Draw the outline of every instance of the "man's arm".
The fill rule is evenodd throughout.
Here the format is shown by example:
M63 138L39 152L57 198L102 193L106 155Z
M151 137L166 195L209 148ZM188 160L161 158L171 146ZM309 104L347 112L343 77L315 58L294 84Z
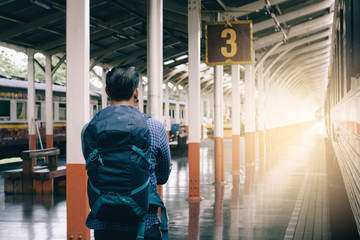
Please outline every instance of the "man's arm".
M170 151L168 137L165 127L159 122L157 123L159 123L157 127L158 127L159 141L158 151L156 157L157 164L155 169L155 173L157 178L157 185L161 185L166 183L169 177L170 171L170 158L171 160Z

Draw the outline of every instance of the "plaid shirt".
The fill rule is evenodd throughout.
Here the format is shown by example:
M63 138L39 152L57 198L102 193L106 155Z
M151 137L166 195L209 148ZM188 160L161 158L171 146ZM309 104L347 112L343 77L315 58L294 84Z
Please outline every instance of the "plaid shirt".
M168 179L170 172L170 152L167 133L165 128L162 123L154 119L150 118L147 121L149 129L150 137L151 141L150 152L149 157L151 161L151 172L153 172L150 176L150 186L156 189L157 185L161 185L166 183ZM90 212L86 220L86 226L91 229L97 230L104 229L116 230L125 231L129 231L133 232L137 231L137 225L127 224L112 222L101 221L93 217L93 216ZM157 208L149 209L149 210L145 217L145 230L149 229L152 226L159 221L158 212ZM83 132L86 127L85 125Z

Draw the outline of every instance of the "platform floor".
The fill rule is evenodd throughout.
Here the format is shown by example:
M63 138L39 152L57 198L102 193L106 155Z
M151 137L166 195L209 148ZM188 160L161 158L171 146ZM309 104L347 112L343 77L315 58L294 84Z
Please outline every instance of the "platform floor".
M241 174L231 174L231 140L224 140L225 170L225 177L226 183L222 185L214 185L214 144L210 141L201 142L201 196L205 199L200 202L189 202L185 200L188 195L188 170L187 157L182 150L178 153L173 152L172 158L174 165L169 181L164 187L164 200L167 207L170 220L169 233L169 240L192 239L260 239L330 239L330 227L327 182L325 163L324 128L320 125L315 125L298 137L288 142L280 148L276 149L265 159L257 159L256 166L244 168L244 140L241 141L241 162L242 170ZM47 239L66 239L66 200L64 196L57 196L53 198L3 195L3 180L0 180L0 239L34 239L38 240Z

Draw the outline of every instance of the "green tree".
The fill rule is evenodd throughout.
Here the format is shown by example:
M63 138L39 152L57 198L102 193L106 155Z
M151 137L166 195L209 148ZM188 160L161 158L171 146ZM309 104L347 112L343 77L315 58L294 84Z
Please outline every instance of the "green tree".
M1 50L0 53L0 74L12 76L15 76L26 77L27 73L27 70L24 68L18 65L12 60L11 61L12 56L4 52L6 51Z
M66 65L66 59L65 62L62 64L61 65L53 75L53 80L54 82L63 83L65 84L66 82L66 68L65 63ZM55 66L61 60L54 56L52 58L52 65Z
M66 65L65 67L66 62L60 65L60 66L52 76L52 78L53 82L66 84ZM40 80L45 80L45 75L43 70L36 64L35 71L35 79ZM44 55L42 54L36 54L35 57L35 59L39 62L41 66L45 67L45 63L46 59ZM52 56L52 65L53 67L57 65L57 63L61 60L57 57L55 56Z
M23 66L17 64L12 60L14 56L5 52L5 51L0 49L0 74L4 75L24 77L27 78L27 74L28 74L26 62L25 61ZM35 79L45 81L45 75L43 69L45 66L46 57L42 54L36 54L34 57L38 63L42 66L42 68L37 64L35 64ZM53 82L58 83L66 84L66 59L56 71L52 76ZM95 74L90 72L90 90L100 91L102 88L96 87L94 83L99 81ZM60 60L60 58L56 56L52 56L52 67L56 66Z

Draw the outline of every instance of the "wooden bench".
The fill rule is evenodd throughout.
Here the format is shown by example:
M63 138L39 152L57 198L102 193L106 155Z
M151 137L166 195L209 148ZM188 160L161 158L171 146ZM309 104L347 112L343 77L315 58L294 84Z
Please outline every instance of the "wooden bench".
M2 176L5 180L5 193L45 193L45 194L54 192L54 179L62 177L65 178L66 174L66 166L58 166L58 155L60 154L60 150L57 148L48 148L50 149L36 150L29 150L21 152L21 157L23 161L22 169L18 169L6 171L2 172ZM47 157L48 166L36 166L37 158L42 158Z
M2 172L2 176L4 179L4 189L5 193L11 193L15 194L24 192L23 191L22 186L22 174L23 170L21 169L16 169L14 170L10 170Z

